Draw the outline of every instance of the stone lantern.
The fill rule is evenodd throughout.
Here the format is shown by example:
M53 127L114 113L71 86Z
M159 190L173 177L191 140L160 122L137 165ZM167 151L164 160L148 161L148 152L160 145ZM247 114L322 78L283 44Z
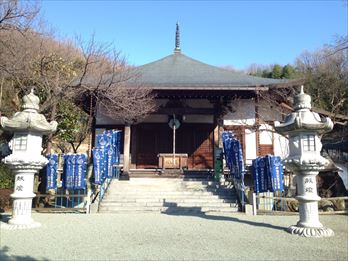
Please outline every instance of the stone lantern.
M48 123L43 115L38 113L40 99L34 93L34 89L32 89L30 94L24 96L22 107L23 111L15 113L13 117L9 119L5 117L1 117L1 126L6 132L14 133L9 145L13 153L3 159L4 163L9 166L15 176L15 182L14 193L10 195L13 199L13 209L12 216L8 223L3 225L4 228L13 229L20 229L31 228L40 226L40 223L35 222L31 217L32 203L32 199L36 196L33 192L34 180L34 175L47 164L48 160L41 155L42 149L42 136L55 132L57 127L57 122L53 121Z
M289 233L307 237L326 237L333 236L334 232L330 229L325 227L319 222L318 205L320 198L317 194L316 177L320 170L324 170L330 162L319 154L322 148L321 139L321 135L332 130L333 124L330 118L322 118L316 113L311 111L311 97L303 92L303 86L301 86L301 92L294 97L294 111L286 116L284 123L275 122L275 128L277 132L283 135L287 135L289 140L289 156L283 162L285 166L296 174L297 184L297 196L296 198L299 202L299 211L300 219L297 224L288 228Z

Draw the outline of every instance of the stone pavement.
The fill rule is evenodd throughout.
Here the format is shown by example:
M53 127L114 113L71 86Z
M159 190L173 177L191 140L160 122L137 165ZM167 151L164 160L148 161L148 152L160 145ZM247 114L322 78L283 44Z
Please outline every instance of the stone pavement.
M319 218L324 225L333 229L336 234L333 238L303 238L291 235L283 230L287 227L296 223L298 216L246 216L241 213L209 214L205 215L191 214L186 215L150 213L138 214L39 214L35 213L34 219L42 223L42 227L30 230L0 230L0 260L137 260L348 260L348 217L343 215L324 215Z

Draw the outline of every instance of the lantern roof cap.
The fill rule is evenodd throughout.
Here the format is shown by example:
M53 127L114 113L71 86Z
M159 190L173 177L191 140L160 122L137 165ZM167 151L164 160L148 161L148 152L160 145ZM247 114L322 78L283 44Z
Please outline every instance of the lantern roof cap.
M304 92L304 88L302 84L300 93L294 97L294 108L295 110L308 109L310 110L311 108L311 96L305 93Z
M22 109L26 110L27 109L39 110L39 105L40 101L39 97L34 94L34 89L32 86L30 93L24 96L23 95L22 102L23 100Z
M311 99L310 95L304 93L302 85L301 88L301 92L294 97L294 112L289 113L286 117L284 123L275 122L275 127L276 131L284 135L287 135L291 133L308 131L315 132L321 134L331 131L333 127L333 124L330 118L321 118L318 113L311 111Z
M43 135L52 133L56 131L58 123L56 121L48 122L43 114L38 113L39 105L40 101L39 97L34 94L34 88L32 88L30 93L22 98L23 103L22 107L23 111L15 113L10 119L6 117L1 117L0 120L1 126L5 131L14 132L20 132L27 131L39 133Z

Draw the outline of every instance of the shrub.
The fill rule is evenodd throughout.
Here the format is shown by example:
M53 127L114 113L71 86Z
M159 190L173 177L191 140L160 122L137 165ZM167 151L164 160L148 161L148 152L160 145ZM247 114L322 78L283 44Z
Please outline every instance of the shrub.
M0 164L0 189L13 188L14 186L14 176L11 172L9 168L5 165L1 163Z

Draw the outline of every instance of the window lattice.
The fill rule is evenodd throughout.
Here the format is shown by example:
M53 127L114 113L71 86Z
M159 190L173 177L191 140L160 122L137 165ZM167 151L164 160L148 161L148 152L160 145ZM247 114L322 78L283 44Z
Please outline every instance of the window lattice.
M27 149L27 136L23 135L24 136L18 136L15 138L14 147L15 151L26 151Z
M306 151L315 151L315 136L313 135L304 135L303 140L303 150Z

